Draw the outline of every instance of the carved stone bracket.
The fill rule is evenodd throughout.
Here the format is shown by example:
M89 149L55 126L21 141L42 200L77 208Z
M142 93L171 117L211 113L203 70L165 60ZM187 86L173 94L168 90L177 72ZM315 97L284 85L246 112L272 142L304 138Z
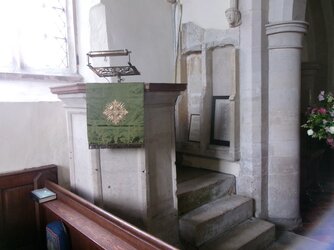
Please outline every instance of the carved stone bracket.
M241 14L238 8L238 0L231 0L230 3L230 8L229 8L225 11L225 15L229 24L230 27L233 28L239 26L241 23Z

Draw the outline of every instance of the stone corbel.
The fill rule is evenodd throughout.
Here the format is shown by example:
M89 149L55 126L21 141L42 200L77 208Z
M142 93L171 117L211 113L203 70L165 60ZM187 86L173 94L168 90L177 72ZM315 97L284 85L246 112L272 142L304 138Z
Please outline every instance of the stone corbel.
M238 0L230 0L230 8L229 8L225 11L225 15L226 17L230 27L233 28L239 26L241 23L241 14L238 8Z

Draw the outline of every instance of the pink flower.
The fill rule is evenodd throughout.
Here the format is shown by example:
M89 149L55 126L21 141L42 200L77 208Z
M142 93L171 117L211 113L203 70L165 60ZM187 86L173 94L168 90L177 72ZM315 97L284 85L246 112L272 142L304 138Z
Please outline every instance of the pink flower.
M318 109L318 112L321 114L326 114L326 112L327 112L325 108L322 107Z
M331 146L332 147L334 147L334 139L332 138L327 138L327 144Z

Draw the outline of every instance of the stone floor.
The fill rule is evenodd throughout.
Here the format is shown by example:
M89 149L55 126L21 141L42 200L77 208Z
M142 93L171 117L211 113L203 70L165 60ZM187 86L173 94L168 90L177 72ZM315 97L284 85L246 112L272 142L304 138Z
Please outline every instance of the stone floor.
M334 185L330 183L326 183L326 185L324 186L309 190L307 200L305 198L301 204L301 213L303 222L303 226L295 231L295 233L326 243L330 245L330 247L325 249L334 249Z

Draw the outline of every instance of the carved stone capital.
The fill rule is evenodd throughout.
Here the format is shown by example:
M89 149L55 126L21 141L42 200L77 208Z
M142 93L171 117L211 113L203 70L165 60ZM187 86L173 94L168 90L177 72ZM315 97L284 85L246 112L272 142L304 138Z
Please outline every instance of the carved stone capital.
M231 7L225 11L225 15L229 24L229 25L231 28L239 26L241 23L241 15L240 11L236 8L235 7Z
M298 49L302 49L303 45L302 41L305 33L307 32L308 24L307 22L294 20L292 21L280 22L270 23L266 25L266 33L268 36L268 47L270 50L275 49L294 48Z

